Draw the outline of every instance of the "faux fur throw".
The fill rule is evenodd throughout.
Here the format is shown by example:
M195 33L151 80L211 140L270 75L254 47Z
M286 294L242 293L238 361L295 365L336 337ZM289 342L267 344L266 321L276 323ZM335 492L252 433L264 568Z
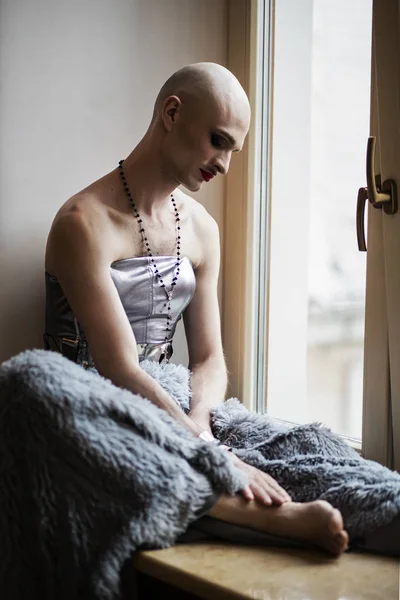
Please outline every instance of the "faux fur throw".
M18 355L0 365L0 597L9 600L116 600L122 597L120 573L125 563L136 549L169 547L197 519L209 510L222 492L233 494L244 486L245 480L241 472L235 468L226 452L191 435L171 417L147 400L115 386L108 380L84 369L57 353L43 350L31 350ZM171 388L179 398L180 388L179 369L171 367Z
M319 423L312 423L291 428L275 422L267 416L249 411L236 398L231 398L214 410L212 417L212 432L221 442L232 447L241 459L271 475L291 496L294 501L305 502L321 499L326 500L341 511L347 531L352 541L392 522L400 514L400 475L373 461L364 459L339 436ZM190 405L189 371L181 366L168 365L162 366L154 362L148 362L144 367L175 399L187 413ZM174 385L170 387L170 374L174 373ZM181 380L177 386L177 377Z
M189 526L209 510L221 492L234 494L246 484L243 475L233 467L227 453L192 436L163 411L139 396L118 388L95 372L86 371L57 353L31 349L0 365L0 537L1 541L0 582L1 597L17 600L92 599L116 600L121 598L121 570L136 549L166 547L172 545ZM287 429L275 426L268 417L251 413L234 398L215 409L212 422L214 434L222 441L231 445L244 460L271 474L298 502L324 498L341 510L350 536L355 537L390 522L400 511L400 476L373 462L364 460L331 431L316 424ZM189 373L184 367L145 361L141 366L166 389L186 413L190 407Z

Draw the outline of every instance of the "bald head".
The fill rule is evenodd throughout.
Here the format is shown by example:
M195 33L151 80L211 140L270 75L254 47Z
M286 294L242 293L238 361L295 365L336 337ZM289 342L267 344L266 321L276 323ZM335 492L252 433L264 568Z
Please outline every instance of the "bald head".
M208 172L209 176L227 173L232 154L241 150L249 128L250 116L250 106L245 92L236 77L227 68L215 63L204 62L190 65L179 70L170 77L162 87L155 102L153 118L145 138L147 146L153 156L159 156L163 164L162 171L170 173L177 185L181 184L191 191L196 191L208 176L204 177L204 172Z
M201 62L192 64L182 68L173 74L163 85L157 97L154 108L152 122L159 117L166 99L171 96L177 96L185 106L188 112L203 110L219 110L236 112L245 121L250 119L250 108L247 96L239 81L228 69L216 63L208 62Z

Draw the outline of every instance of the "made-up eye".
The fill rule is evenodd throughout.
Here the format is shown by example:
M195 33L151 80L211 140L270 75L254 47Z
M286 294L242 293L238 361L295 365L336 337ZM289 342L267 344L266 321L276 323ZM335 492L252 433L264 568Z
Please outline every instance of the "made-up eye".
M216 148L220 148L223 144L224 142L224 138L217 134L211 134L211 141L212 145Z

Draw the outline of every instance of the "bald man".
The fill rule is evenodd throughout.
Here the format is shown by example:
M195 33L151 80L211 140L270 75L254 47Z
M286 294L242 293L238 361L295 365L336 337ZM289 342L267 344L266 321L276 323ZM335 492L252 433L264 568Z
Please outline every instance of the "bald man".
M215 63L197 63L180 69L168 79L159 92L150 125L142 140L116 168L69 199L58 211L49 234L46 252L46 347L60 351L85 367L93 367L116 385L142 395L167 412L196 436L211 440L210 410L225 399L227 376L221 339L217 289L220 260L219 232L216 223L202 206L177 186L195 192L211 179L227 173L233 152L240 152L249 128L250 110L248 99L238 80L225 68ZM208 514L212 517L273 533L313 542L336 556L345 550L348 540L340 513L326 502L294 503L274 479L231 455L236 466L248 473L249 485L236 498L222 497ZM142 358L168 360L172 352L172 337L181 314L183 314L188 346L192 393L191 412L186 416L163 388L140 367Z

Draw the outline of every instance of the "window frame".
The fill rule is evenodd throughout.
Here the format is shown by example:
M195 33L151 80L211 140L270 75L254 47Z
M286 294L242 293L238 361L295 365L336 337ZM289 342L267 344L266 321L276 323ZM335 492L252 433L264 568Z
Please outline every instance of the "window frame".
M270 165L270 134L273 114L269 113L267 127L259 125L263 110L272 93L268 82L260 80L259 73L264 61L269 61L268 72L272 73L273 55L273 21L275 0L228 0L228 67L237 76L248 94L252 110L252 125L242 153L233 159L225 188L224 218L222 326L224 347L230 375L229 394L240 398L248 409L262 411L262 406L254 400L265 396L268 355L267 342L268 263L270 219L268 214L264 212L270 188L270 177L261 182L260 171L261 162ZM400 336L389 335L388 321L400 330L400 319L394 312L394 307L400 305L400 281L388 282L384 271L392 264L387 249L395 244L390 216L368 206L368 231L367 282L365 328L363 422L362 445L355 440L344 438L365 457L390 466L393 461L393 436L392 413L400 425L400 374L393 373L400 351ZM388 126L387 108L383 106L382 97L378 108L377 86L388 86L394 72L400 74L400 56L388 61L388 56L384 57L388 27L398 19L400 0L391 0L384 4L374 0L373 17L371 100L371 135L377 135ZM379 165L382 155L378 140L376 172L381 172L385 179L394 168L393 161L386 152L386 164ZM261 234L265 237L262 263L258 241ZM396 80L396 94L400 96L400 75ZM396 116L400 121L400 106L394 106ZM259 296L264 281L265 298ZM270 132L262 137L260 130ZM384 60L389 66L383 70ZM260 213L264 224L260 227ZM263 14L268 6L268 15Z
M364 405L363 452L365 457L379 462L391 468L400 470L400 316L398 308L400 304L400 275L398 269L398 258L400 254L400 212L390 216L382 210L377 210L368 205L368 218L367 301L369 305L366 320L366 346ZM388 0L384 3L374 0L373 12L371 134L377 138L377 149L375 159L375 174L380 174L382 181L390 178L396 180L398 195L400 191L400 136L393 124L400 122L400 0Z
M268 18L264 18L265 3L261 0L228 0L228 68L236 75L248 94L252 113L251 126L242 152L233 158L225 189L224 216L222 331L223 343L229 371L229 385L228 394L239 397L247 408L260 411L263 407L255 402L255 398L265 397L267 356L263 356L263 360L257 360L258 355L267 352L267 315L265 298L268 294L267 277L268 231L261 232L262 222L269 229L269 215L265 214L270 185L268 180L260 177L262 161L270 164L269 150L270 146L270 124L273 115L264 110L265 103L270 104L270 76L259 78L260 66L267 59L269 74L272 63L272 33L269 25L273 20L274 2L270 3ZM261 252L257 241L264 232L265 246ZM269 121L266 126L256 127L266 117Z

